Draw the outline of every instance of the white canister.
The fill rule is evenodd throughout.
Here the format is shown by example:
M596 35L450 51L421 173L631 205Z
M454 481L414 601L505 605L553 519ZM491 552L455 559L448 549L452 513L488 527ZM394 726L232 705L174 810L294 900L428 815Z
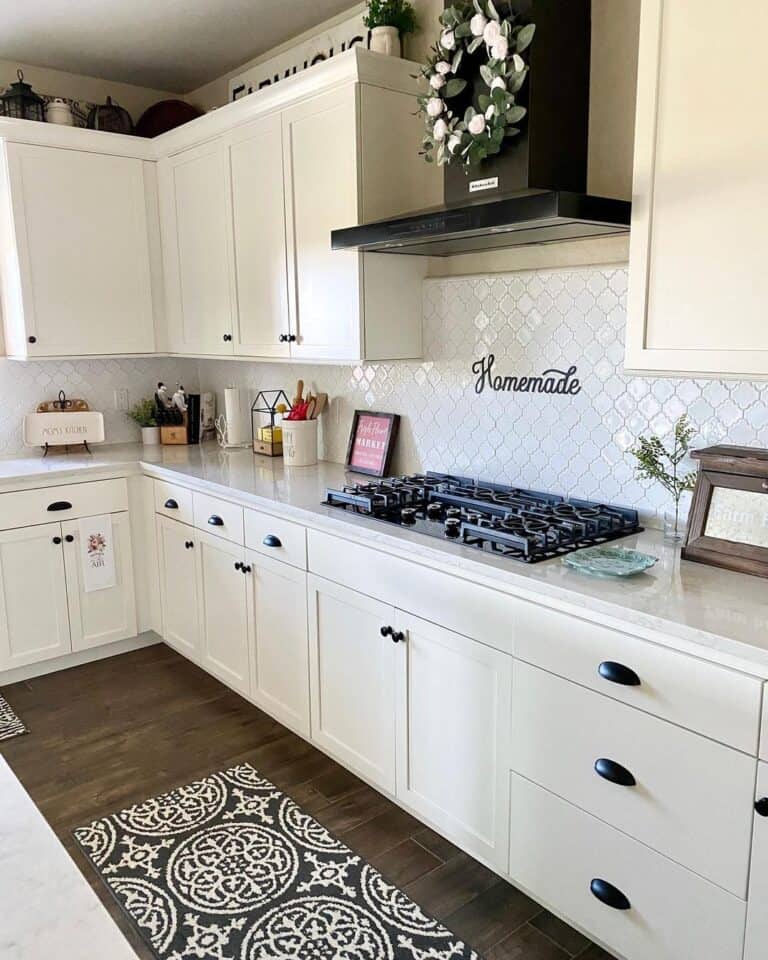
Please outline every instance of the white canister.
M46 122L59 125L74 126L74 118L69 104L64 100L60 98L56 98L48 103L45 108Z
M160 442L160 429L157 425L153 427L141 427L142 444L146 445L158 445Z
M311 466L316 464L318 459L318 419L298 421L282 420L283 452L284 461L287 466Z
M399 32L397 27L391 26L378 26L371 29L370 50L379 53L390 56L400 57L402 52Z

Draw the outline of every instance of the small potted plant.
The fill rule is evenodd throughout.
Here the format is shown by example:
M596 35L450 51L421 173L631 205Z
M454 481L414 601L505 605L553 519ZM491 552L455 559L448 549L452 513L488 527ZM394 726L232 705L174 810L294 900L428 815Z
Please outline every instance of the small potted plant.
M414 8L408 0L367 0L368 10L363 19L364 24L371 32L370 47L372 51L391 56L401 57L401 37L416 30L417 24Z
M129 410L128 415L141 429L142 443L146 445L155 445L160 443L160 430L155 417L155 405L153 400L149 398L145 398L140 401Z
M637 446L629 452L638 460L637 475L639 479L656 480L671 494L673 509L665 511L664 533L666 541L679 544L684 539L686 528L686 519L682 516L681 503L684 494L693 490L696 482L696 471L683 470L682 465L689 453L691 441L695 435L695 431L690 425L687 415L682 415L674 426L674 442L671 450L668 450L658 436L640 437Z

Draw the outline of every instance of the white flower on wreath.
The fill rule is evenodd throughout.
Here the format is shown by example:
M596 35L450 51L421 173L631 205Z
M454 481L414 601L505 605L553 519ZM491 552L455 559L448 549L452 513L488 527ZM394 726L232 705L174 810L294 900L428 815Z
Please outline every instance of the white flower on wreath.
M439 97L432 97L427 101L426 109L428 116L435 118L439 117L443 112L445 107L443 100Z
M448 150L452 153L455 153L461 144L461 137L455 134L449 138L447 145Z
M456 39L454 29L446 29L442 31L440 39L440 44L443 49L450 51L454 50L456 46Z
M479 37L483 36L486 27L488 23L486 16L481 13L477 13L470 21L470 27L473 37Z
M452 69L450 64L446 61L440 61L435 64L435 69L437 73L444 76L450 73Z
M486 120L483 114L478 113L471 118L468 124L468 131L474 136L482 135L486 128Z
M446 85L446 79L442 74L436 73L431 76L429 82L431 87L435 90L439 90Z
M491 54L494 59L503 60L507 58L509 50L509 44L507 38L502 35L498 37L498 38L492 46L491 50Z
M485 43L489 47L493 47L501 37L501 28L498 22L494 20L490 20L485 27L482 35Z
M434 139L437 141L444 141L448 133L448 125L444 119L438 119L434 125L433 132Z

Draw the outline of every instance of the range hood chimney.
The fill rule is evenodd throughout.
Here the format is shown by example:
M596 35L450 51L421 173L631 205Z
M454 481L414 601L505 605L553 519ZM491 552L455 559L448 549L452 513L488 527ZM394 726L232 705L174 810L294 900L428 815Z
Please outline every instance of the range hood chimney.
M445 168L445 206L403 217L332 231L333 249L351 249L426 256L444 256L535 243L544 243L629 232L631 203L587 194L589 135L591 37L591 0L512 0L512 7L523 21L536 24L536 34L530 49L530 72L517 101L528 110L519 135L508 140L504 152L471 169L453 165ZM454 112L461 115L477 94L488 90L480 82L450 102Z

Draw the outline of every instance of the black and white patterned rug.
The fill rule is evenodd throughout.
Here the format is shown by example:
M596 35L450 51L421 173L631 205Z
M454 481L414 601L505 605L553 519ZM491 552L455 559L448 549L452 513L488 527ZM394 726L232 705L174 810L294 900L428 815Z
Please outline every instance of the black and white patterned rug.
M24 734L28 732L27 728L17 715L5 698L0 693L0 741L6 740Z
M477 954L421 909L248 764L220 772L77 829L74 836L119 903L161 960L480 960Z

